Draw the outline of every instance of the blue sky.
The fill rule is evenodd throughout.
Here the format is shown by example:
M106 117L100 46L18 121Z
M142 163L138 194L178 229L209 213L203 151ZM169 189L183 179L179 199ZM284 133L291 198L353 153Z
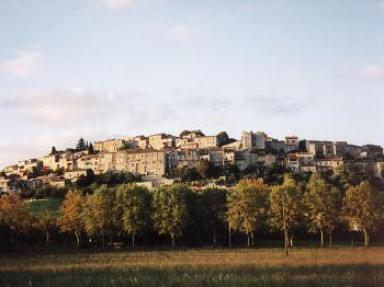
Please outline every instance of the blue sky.
M262 130L277 138L294 134L307 139L342 140L357 144L373 143L384 145L384 2L380 0L300 0L229 1L199 0L190 1L176 0L33 0L0 0L0 123L3 131L0 140L0 167L25 158L39 157L49 152L51 145L59 149L73 146L80 136L92 141L113 137L156 133L161 131L179 134L181 130L200 128L207 134L215 134L225 129L231 136L239 138L242 130Z

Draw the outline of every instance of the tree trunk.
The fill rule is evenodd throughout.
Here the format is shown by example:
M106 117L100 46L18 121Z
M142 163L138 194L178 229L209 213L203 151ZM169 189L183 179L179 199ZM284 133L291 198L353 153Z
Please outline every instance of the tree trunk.
M232 228L228 227L228 244L229 248L232 248L231 231L231 229Z
M11 226L9 230L10 238L9 237L10 243L11 248L13 245L14 240L13 239L13 227Z
M250 235L247 231L247 246L249 249L250 245Z
M293 235L291 232L289 243L290 247L293 248Z
M102 249L104 252L105 248L105 239L104 230L101 231L102 235Z
M363 229L364 235L364 244L366 247L369 246L369 234L367 230L365 229Z
M252 230L251 235L251 246L254 247L254 233Z
M135 234L133 234L132 237L132 248L134 251L135 245Z
M80 236L78 231L75 231L75 235L77 243L77 247L79 250L80 246Z
M332 240L332 232L333 231L329 230L329 245L331 248L333 243Z
M175 246L175 237L174 233L169 234L171 235L171 243L172 241L171 245L172 243L172 248L176 247Z
M217 243L216 240L216 230L214 227L213 232L213 244L215 247Z
M320 235L321 239L320 242L321 240L320 244L321 242L320 246L323 247L324 247L324 233L323 229L320 229Z
M286 225L285 208L285 196L283 193L282 200L282 205L283 223L284 237L284 241L285 255L288 256L288 246L289 242L288 235L288 231Z
M50 235L48 230L45 230L46 240L46 244L47 246L50 240Z

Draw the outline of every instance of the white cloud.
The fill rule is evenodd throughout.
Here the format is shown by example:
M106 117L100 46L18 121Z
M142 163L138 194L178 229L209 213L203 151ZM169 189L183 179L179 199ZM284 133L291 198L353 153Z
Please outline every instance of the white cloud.
M172 39L174 40L183 41L187 40L190 37L191 31L189 28L183 25L176 25L167 31L167 36Z
M20 51L22 52L18 52L18 56L14 59L4 62L2 66L6 70L12 73L14 76L22 78L22 77L26 77L30 76L35 73L38 69L39 62L43 59L43 55L40 53L36 52Z
M372 78L376 78L383 77L384 75L384 70L383 66L378 65L374 64L368 64L363 67L363 71L362 72L364 76Z
M14 92L2 101L0 101L0 108L10 111L24 122L32 122L42 126L66 128L76 128L94 126L115 126L123 123L130 126L140 127L153 125L166 120L172 115L172 110L169 109L169 102L157 99L150 95L133 91L113 91L97 92L81 89L22 89L24 90Z
M134 4L135 2L135 0L103 0L103 3L109 8L118 10L126 8Z

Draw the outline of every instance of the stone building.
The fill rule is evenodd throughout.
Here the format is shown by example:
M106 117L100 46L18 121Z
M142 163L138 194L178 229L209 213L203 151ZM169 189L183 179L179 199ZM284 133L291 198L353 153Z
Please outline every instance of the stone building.
M104 152L114 152L118 151L121 148L125 146L125 140L123 139L109 139L111 140L99 141L93 143L94 150Z

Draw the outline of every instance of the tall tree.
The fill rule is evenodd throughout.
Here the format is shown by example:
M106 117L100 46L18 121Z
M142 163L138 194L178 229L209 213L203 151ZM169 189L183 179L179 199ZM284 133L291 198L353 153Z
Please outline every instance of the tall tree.
M58 152L57 151L55 147L54 145L51 149L51 153L49 154L54 155Z
M174 184L174 185L162 187L154 191L152 205L153 203L153 221L154 227L160 235L165 233L171 237L172 247L174 247L176 238L181 237L183 230L185 227L188 219L187 196L191 191L186 185Z
M102 241L102 245L103 251L105 248L106 235L110 235L112 243L117 220L118 220L116 212L115 203L115 194L114 189L109 189L106 185L102 185L94 191L94 195L87 196L87 198L82 215L84 222L86 232L90 236L101 236Z
M348 224L350 230L358 230L363 232L364 236L364 245L368 247L370 238L369 233L376 230L382 218L383 212L383 201L382 197L378 191L374 190L372 186L367 181L363 181L358 185L349 187L343 199L343 205L342 209L343 215Z
M227 205L228 209L227 214L227 218L230 229L245 233L247 236L247 243L248 247L254 244L254 233L256 229L264 226L266 222L269 205L269 194L268 187L259 181L253 180L244 180L237 185L233 192L229 193L227 199Z
M135 239L138 234L143 231L150 226L151 206L151 197L149 193L147 188L140 186L132 184L123 184L118 187L116 197L116 203L118 207L118 212L120 216L122 223L122 228L127 234L131 236L132 240L132 248L135 248Z
M276 229L284 231L285 242L288 242L291 247L293 246L293 230L300 222L300 218L302 214L303 210L303 202L302 200L303 194L299 187L295 183L293 179L289 175L285 175L284 179L284 183L280 185L273 186L270 194L271 210L270 208L271 216L271 226Z
M81 235L84 230L84 223L81 217L83 210L85 202L85 198L79 192L73 191L69 191L67 194L65 199L62 204L61 209L62 214L58 221L58 225L61 232L69 232L74 234L76 238L77 245L78 249L80 247Z
M226 209L227 211L226 202L227 190L223 189L211 188L207 188L209 189L205 189L201 195L201 202L202 216L205 223L210 230L211 230L212 234L213 245L217 246L217 230L223 223L225 219L226 215Z
M6 195L1 196L0 201L0 223L4 224L9 228L10 236L10 244L13 245L13 232L19 232L26 231L30 224L30 217L26 210L24 201L19 196L14 194Z
M94 153L94 148L92 142L90 142L88 148L88 153L90 154L94 154L95 152Z
M341 199L339 190L326 183L326 181L317 173L313 173L307 186L307 191L305 195L305 201L311 225L309 230L317 230L320 232L321 244L322 248L324 245L324 232L329 233L329 244L332 245L332 232L336 229L340 216Z
M80 138L77 143L76 147L76 151L83 151L87 150L88 146L86 142L83 138Z
M50 236L51 232L56 226L56 219L48 209L45 209L41 214L37 216L35 223L35 226L43 232L45 236L46 244L48 245L50 241Z

